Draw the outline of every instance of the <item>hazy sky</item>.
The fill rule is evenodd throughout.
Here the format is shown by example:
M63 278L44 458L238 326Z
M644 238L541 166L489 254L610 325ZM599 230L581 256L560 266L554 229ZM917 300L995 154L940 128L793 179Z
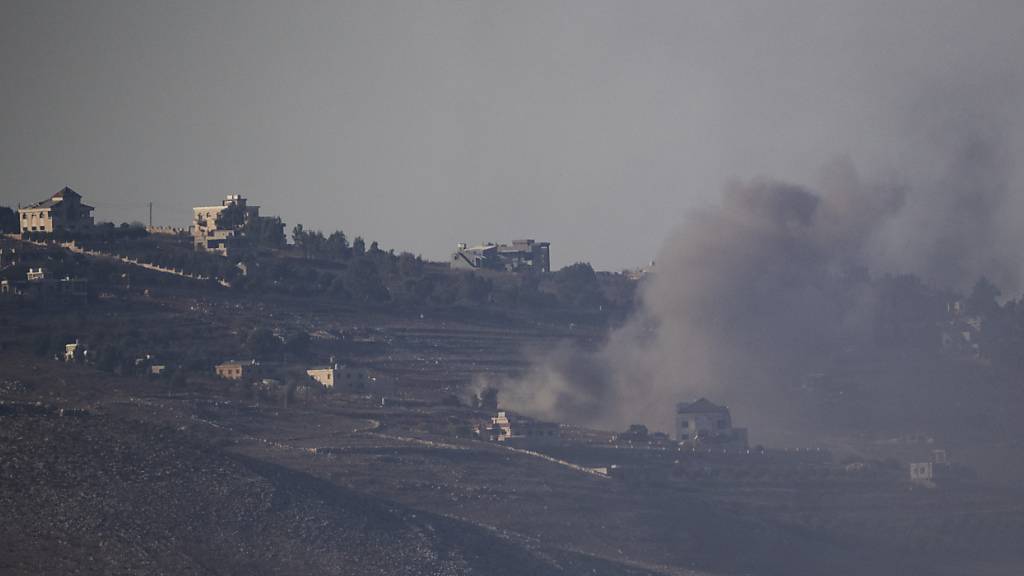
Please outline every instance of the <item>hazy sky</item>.
M146 220L146 203L153 201L155 224L187 225L192 205L216 203L226 194L241 193L288 223L364 236L392 248L444 259L455 243L532 237L551 241L555 267L584 259L605 270L640 265L652 257L688 208L716 201L724 182L761 176L807 181L835 157L845 157L867 171L926 172L930 156L916 153L934 137L934 128L911 120L939 94L964 94L942 103L991 99L992 107L1019 111L1024 64L1024 2L824 2L653 2L470 2L88 1L2 0L0 9L0 204L38 201L67 184L82 192L100 220ZM1010 158L1019 157L1020 113L1003 115Z

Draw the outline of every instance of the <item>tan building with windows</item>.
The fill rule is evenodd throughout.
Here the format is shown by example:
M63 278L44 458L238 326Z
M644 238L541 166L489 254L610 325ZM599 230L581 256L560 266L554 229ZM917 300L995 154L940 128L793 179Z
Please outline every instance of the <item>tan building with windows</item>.
M259 217L259 206L249 206L245 198L239 195L228 195L220 206L202 206L193 208L193 217L192 232L195 249L199 251L208 251L227 256L230 250L232 239L243 226L250 221ZM233 205L241 208L241 217L238 222L227 223L218 221L222 212Z
M65 187L48 199L18 210L21 234L51 234L55 232L76 232L91 228L94 222L91 213L95 208L81 203L81 196L69 187Z
M496 416L492 417L490 425L484 427L481 433L487 436L491 441L504 442L539 443L559 442L560 438L560 424L540 421L503 411L498 411Z
M334 364L329 366L309 368L306 372L311 378L318 382L326 388L333 388L336 386L348 390L365 390L370 380L366 371L352 368L339 364Z
M222 378L230 380L248 380L258 377L260 373L260 364L254 360L245 362L231 361L222 363L215 366L216 375Z

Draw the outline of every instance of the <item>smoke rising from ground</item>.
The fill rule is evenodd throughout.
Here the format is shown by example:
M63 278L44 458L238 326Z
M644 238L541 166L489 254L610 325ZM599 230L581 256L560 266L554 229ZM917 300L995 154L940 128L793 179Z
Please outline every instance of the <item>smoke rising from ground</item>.
M1018 199L1009 140L998 122L1002 108L986 106L958 114L957 123L937 123L909 169L885 172L885 177L864 178L849 159L837 160L823 171L815 188L764 178L732 184L722 193L720 204L691 212L659 250L655 275L641 287L641 311L612 333L600 350L590 351L567 345L539 354L528 375L503 386L503 405L545 418L615 429L637 421L670 431L674 403L704 395L731 406L742 422L765 431L810 426L790 391L843 349L871 347L879 314L874 276L912 272L937 287L963 290L985 274L1009 293L1021 290L1020 227L1013 213Z

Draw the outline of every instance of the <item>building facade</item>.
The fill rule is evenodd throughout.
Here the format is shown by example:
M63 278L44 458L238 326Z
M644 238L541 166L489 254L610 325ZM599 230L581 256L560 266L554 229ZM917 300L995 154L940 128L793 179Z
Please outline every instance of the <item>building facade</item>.
M329 366L309 368L306 372L311 378L327 388L333 388L336 386L343 389L350 390L365 390L369 383L369 378L366 372L363 370L356 369L339 364L334 364Z
M202 206L193 208L192 233L195 250L216 253L227 257L231 251L233 239L247 223L259 217L259 206L248 205L246 199L239 195L228 195L224 201L218 206ZM226 222L219 216L230 207L237 207L240 217L230 222Z
M547 443L560 441L560 427L558 423L544 422L512 414L505 411L498 411L496 415L492 417L489 427L485 427L482 433L486 434L491 441L506 442Z
M745 450L748 445L746 428L733 428L730 413L727 407L714 404L703 397L693 402L678 403L676 409L676 440L691 447Z
M222 363L215 366L215 372L218 377L230 380L250 380L258 377L261 373L260 364L254 360L245 362L231 361Z
M93 207L81 203L82 196L69 187L65 187L48 199L18 210L21 234L52 234L56 232L79 232L91 228L94 224L92 215Z
M501 244L487 243L471 247L460 243L451 257L450 266L455 269L475 270L480 269L500 270L518 272L550 272L550 242L538 242L532 239L515 240L510 244Z

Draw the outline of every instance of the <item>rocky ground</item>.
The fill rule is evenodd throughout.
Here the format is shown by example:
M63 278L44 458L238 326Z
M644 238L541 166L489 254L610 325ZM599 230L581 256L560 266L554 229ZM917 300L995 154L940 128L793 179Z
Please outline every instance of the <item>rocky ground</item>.
M368 345L350 350L352 361L378 370L395 380L382 407L379 394L335 393L285 404L238 398L224 382L173 388L160 379L120 376L35 356L22 343L29 335L6 335L7 350L0 350L0 567L0 574L765 574L1018 574L1024 563L1024 507L1019 489L978 483L937 490L913 489L905 479L852 479L840 473L709 476L695 473L673 482L626 481L588 472L573 463L603 464L571 446L548 451L550 457L483 442L465 432L487 413L445 401L481 375L513 373L526 365L526 350L570 338L586 343L600 338L601 328L562 321L465 315L374 314L288 303L171 295L115 308L109 305L62 320L70 331L81 325L103 331L135 318L142 327L172 324L193 337L196 349L221 347L258 319L276 328L325 334L357 333ZM567 437L607 443L607 434L566 428ZM28 330L32 322L14 313L4 326L16 331ZM332 340L315 344L326 351Z

